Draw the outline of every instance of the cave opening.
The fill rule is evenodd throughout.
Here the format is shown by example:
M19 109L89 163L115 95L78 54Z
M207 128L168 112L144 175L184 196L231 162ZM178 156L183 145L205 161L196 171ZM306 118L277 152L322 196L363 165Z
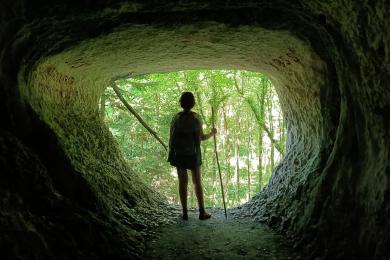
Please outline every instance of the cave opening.
M121 28L98 38L83 41L60 52L40 59L28 73L21 71L19 84L26 99L38 116L55 134L71 167L75 169L74 175L82 178L94 198L97 214L110 215L118 222L119 228L124 228L128 225L137 232L148 232L162 223L171 222L173 209L169 206L155 206L162 205L166 202L155 189L144 182L137 171L128 164L120 151L120 148L104 122L99 104L106 88L113 82L152 73L195 69L199 68L208 69L263 71L272 81L279 98L280 106L284 116L287 134L284 158L274 172L267 186L250 201L240 206L240 213L274 225L282 216L277 207L273 207L273 201L282 200L299 191L299 187L313 174L321 158L317 156L322 149L323 123L320 93L328 91L327 69L323 60L316 54L308 43L299 39L288 31L276 30L268 30L257 26L251 27L246 26L232 27L220 23L208 22L190 26L186 25L165 28L142 25ZM79 191L69 185L66 195L74 197L77 201ZM55 180L57 186L61 186L68 173ZM132 41L135 37L140 41Z
M194 110L202 119L204 131L211 128L211 107L216 105L216 125L220 133L217 140L217 150L220 154L220 163L227 208L235 207L248 201L255 194L261 191L267 184L274 169L284 157L286 135L285 124L276 91L269 78L260 73L236 70L193 70L144 75L115 81L116 85L130 105L148 127L157 133L166 145L168 143L171 120L179 110L178 102L181 92L192 91L197 99ZM167 198L170 203L179 204L179 200L177 174L175 168L169 165L165 149L135 117L118 98L114 90L108 86L100 100L100 112L111 132L117 141L126 160L142 179ZM202 167L203 184L205 192L205 203L209 206L222 208L223 206L212 140L201 144L203 162ZM192 185L189 185L189 207L197 207Z
M28 82L23 83L25 95L34 109L40 116L57 134L73 163L81 169L81 174L90 181L98 185L105 185L95 178L93 172L105 169L103 174L110 182L117 178L110 169L117 163L106 163L124 161L116 151L117 146L106 145L105 142L112 143L112 138L103 123L98 103L106 88L113 80L133 78L138 75L197 68L221 68L228 69L237 68L250 71L264 71L272 81L279 96L280 105L284 115L288 138L286 145L286 164L282 163L277 167L291 177L303 167L308 174L319 160L311 155L318 153L321 146L322 125L321 116L320 92L326 87L327 82L324 64L307 43L300 40L287 31L274 31L256 27L243 26L236 28L213 22L198 24L195 32L193 26L184 25L177 28L158 28L146 26L138 26L122 28L97 39L84 41L61 52L42 59L35 65ZM290 160L297 155L299 150L300 159L295 159L294 167L289 166ZM99 133L104 133L104 138L98 137ZM131 41L138 37L141 41Z
M250 200L229 212L263 223L293 238L296 244L304 249L306 258L343 259L387 259L390 255L388 248L390 223L389 218L389 87L389 8L386 0L358 2L337 0L326 3L319 0L214 2L196 1L145 1L141 2L121 0L97 1L92 9L90 1L37 3L23 0L5 1L0 4L0 111L2 122L0 133L0 209L0 250L8 258L34 259L59 258L84 259L132 259L141 257L149 238L145 236L164 224L176 222L172 215L175 211L155 189L145 183L123 157L120 148L102 118L98 103L106 88L114 81L147 74L184 70L211 69L261 71L270 77L278 93L286 124L287 138L285 156L272 175L267 186ZM248 234L260 235L261 226L247 226ZM264 251L255 253L253 257L268 255ZM241 258L245 252L237 251Z

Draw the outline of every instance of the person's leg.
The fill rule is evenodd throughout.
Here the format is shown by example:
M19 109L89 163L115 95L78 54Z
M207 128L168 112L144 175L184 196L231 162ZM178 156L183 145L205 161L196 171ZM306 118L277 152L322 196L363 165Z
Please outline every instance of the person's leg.
M199 211L199 219L207 219L211 217L211 215L206 212L204 205L204 201L203 190L201 180L201 172L200 167L195 167L197 168L191 169L192 175L192 179L196 196L198 201Z
M178 177L179 181L179 189L180 199L183 211L183 219L186 220L188 219L187 206L187 193L188 179L187 170L185 169L177 168Z

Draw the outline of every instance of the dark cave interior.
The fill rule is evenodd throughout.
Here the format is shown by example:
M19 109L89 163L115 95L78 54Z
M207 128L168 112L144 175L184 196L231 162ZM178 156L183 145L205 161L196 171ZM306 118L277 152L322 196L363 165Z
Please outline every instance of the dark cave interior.
M389 77L390 73L390 6L385 0L359 2L338 0L330 2L302 0L296 1L242 1L235 3L228 1L126 1L114 0L53 2L16 0L0 3L0 87L0 106L1 122L0 135L1 253L8 259L62 258L67 259L133 259L141 256L144 249L143 233L161 224L159 216L170 213L160 206L165 203L164 198L143 183L125 162L114 139L100 117L98 109L99 98L110 83L117 79L141 74L191 69L241 69L264 72L271 78L277 90L287 124L288 135L286 157L274 172L268 185L244 207L253 218L292 238L308 260L319 256L325 259L390 259L390 169L389 165L390 111Z

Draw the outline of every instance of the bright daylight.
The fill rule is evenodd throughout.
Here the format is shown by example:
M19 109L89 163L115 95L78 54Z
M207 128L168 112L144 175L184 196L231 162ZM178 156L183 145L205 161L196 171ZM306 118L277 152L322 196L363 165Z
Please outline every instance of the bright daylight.
M217 129L216 142L227 207L234 207L247 201L267 184L273 170L283 157L286 138L285 126L277 95L271 81L261 73L235 70L193 70L167 73L145 75L117 81L116 83L123 96L149 127L154 130L164 143L168 143L170 124L173 116L181 110L178 102L181 92L188 91L194 92L196 103L193 110L201 116L204 132L211 128L212 121L211 106L215 111L215 125ZM176 169L167 162L167 154L163 147L128 110L118 98L112 88L107 88L101 104L107 125L119 144L124 156L133 169L148 183L166 196L169 202L179 204L178 184ZM203 163L202 174L205 202L207 206L223 207L220 183L213 141L201 142ZM197 207L193 188L189 185L188 207Z

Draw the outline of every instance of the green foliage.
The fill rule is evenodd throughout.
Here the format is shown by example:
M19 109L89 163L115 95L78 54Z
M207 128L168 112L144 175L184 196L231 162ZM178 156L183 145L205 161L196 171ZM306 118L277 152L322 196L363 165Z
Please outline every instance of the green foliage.
M168 144L170 124L173 117L180 109L178 100L183 91L192 91L195 95L197 104L193 110L202 116L205 133L209 132L211 125L211 106L216 112L217 144L227 199L227 206L231 207L243 203L249 199L248 193L252 195L261 190L269 179L272 171L271 166L275 166L282 156L280 147L284 147L285 137L284 125L276 94L269 79L260 73L245 71L221 70L192 70L158 74L145 75L119 80L115 83L123 90L122 94L133 108L138 112L152 129L156 131L164 142ZM118 142L124 156L134 171L138 173L144 180L174 203L179 203L177 178L175 169L166 161L167 155L163 148L141 125L126 109L123 104L119 101L111 88L107 88L103 98L102 111L105 117L104 119L113 135ZM206 205L222 207L222 200L216 164L213 151L213 144L211 140L202 142L202 152L203 160L202 171ZM196 199L190 186L189 193L189 205L196 207Z

